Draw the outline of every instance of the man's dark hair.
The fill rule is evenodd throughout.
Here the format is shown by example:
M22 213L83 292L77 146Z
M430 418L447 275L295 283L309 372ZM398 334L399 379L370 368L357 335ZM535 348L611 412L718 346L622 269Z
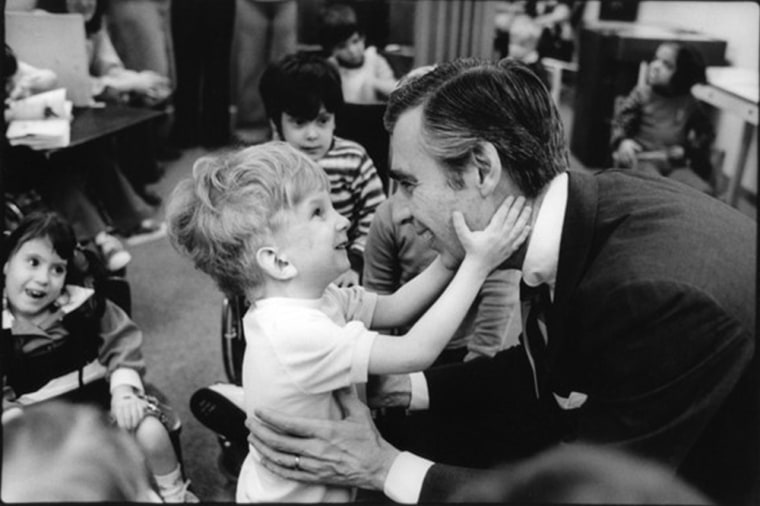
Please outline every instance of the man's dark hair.
M319 40L325 54L329 56L334 48L343 43L356 33L361 35L364 34L359 25L356 14L353 8L345 4L333 4L324 8L321 15L321 23L319 33Z
M565 171L569 164L562 123L553 100L538 77L525 64L509 59L493 62L467 58L441 64L427 73L411 80L391 94L384 119L386 128L391 133L401 113L418 106L423 106L422 135L424 147L431 156L450 169L452 182L456 183L458 176L469 162L481 158L482 142L494 144L505 171L528 198L534 198L556 175Z
M300 119L311 120L317 117L322 105L329 113L336 113L344 104L340 75L334 66L330 64L321 56L307 53L299 53L286 56L279 61L271 64L264 71L259 86L260 93L268 116L274 123L280 134L282 134L281 124L283 112Z
M681 95L689 93L694 84L706 82L706 67L701 53L693 46L688 44L674 43L669 43L675 49L676 55L676 66L675 71L671 78L671 83L670 87L673 93L677 95Z

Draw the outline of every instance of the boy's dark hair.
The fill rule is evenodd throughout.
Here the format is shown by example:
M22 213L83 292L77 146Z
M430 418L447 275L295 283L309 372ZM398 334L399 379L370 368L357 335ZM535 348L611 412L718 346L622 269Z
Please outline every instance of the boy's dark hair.
M671 89L676 95L680 95L690 93L691 88L694 84L706 82L706 67L701 53L693 45L678 43L668 43L673 46L676 52L676 68L671 80Z
M318 116L321 106L331 113L336 113L344 104L340 75L336 69L321 56L305 53L290 54L267 67L262 75L259 86L259 90L268 116L274 123L278 131L282 135L281 121L283 112L300 119L312 120Z
M347 40L356 33L363 35L363 32L359 25L356 14L353 8L345 4L333 4L324 8L321 15L321 24L319 32L319 41L325 53L329 56L334 48Z
M4 45L5 49L3 59L3 79L5 83L13 76L14 76L18 69L18 61L16 57L14 52L6 42Z

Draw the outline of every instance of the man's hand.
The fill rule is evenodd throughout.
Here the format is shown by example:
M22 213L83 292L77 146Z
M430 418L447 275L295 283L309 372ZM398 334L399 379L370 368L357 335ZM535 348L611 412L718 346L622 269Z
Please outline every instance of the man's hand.
M367 385L367 397L368 405L372 408L381 408L398 407L409 408L411 401L411 380L409 374L400 374L396 375L370 375Z
M389 470L399 451L382 439L372 421L369 409L358 399L352 388L343 388L334 394L343 412L343 420L329 420L290 416L268 409L255 410L255 417L247 418L246 425L251 432L249 441L261 455L263 466L283 478L305 482L358 487L367 489L382 490Z

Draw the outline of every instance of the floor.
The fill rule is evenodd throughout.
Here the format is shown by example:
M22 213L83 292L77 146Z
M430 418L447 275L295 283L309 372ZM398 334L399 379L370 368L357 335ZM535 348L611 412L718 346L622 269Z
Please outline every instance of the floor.
M132 247L133 259L127 273L133 292L133 317L145 332L144 350L148 367L147 379L162 389L168 396L183 421L181 438L186 475L191 479L193 489L204 502L232 502L234 498L234 485L218 469L219 446L213 434L196 421L190 412L188 402L194 391L213 382L225 380L221 354L221 306L222 296L210 280L174 251L166 238ZM200 148L185 151L180 159L168 164L166 175L154 188L166 200L179 180L190 176L193 162L208 152ZM561 103L561 114L568 130L572 116L570 108L572 89L563 91ZM753 205L743 202L744 211L754 217L756 211ZM571 156L571 169L586 170L575 158ZM240 137L250 137L256 133L246 132ZM163 209L159 209L159 216L163 216Z

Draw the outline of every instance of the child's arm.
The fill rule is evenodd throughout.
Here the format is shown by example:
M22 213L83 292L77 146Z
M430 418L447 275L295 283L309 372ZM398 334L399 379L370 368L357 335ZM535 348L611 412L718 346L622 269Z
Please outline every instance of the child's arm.
M516 201L509 196L494 215L485 230L478 232L469 231L461 214L457 212L453 214L454 228L467 253L454 278L439 298L406 335L399 337L380 335L375 339L371 352L369 372L373 374L395 374L423 370L433 363L460 324L488 274L521 245L528 235L531 210L529 206L524 206L525 200L520 196ZM429 269L445 269L438 258Z

